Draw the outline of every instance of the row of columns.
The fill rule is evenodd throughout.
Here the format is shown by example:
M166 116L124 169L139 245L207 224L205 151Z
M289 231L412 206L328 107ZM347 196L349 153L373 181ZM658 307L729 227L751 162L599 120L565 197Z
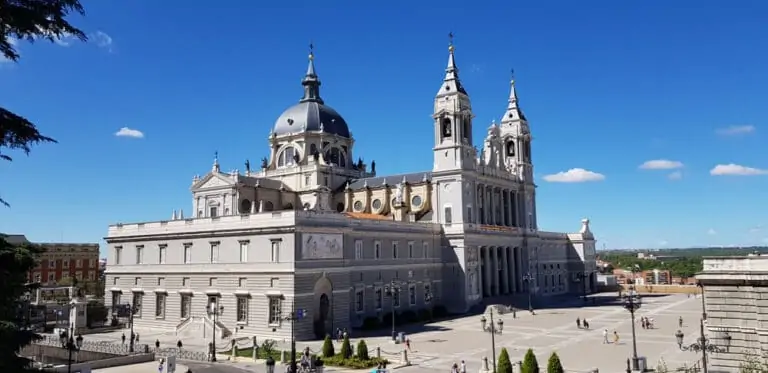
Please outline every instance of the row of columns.
M477 219L469 219L471 223L476 223L485 225L489 225L513 227L525 227L525 206L524 195L520 192L482 184L478 184L476 193L477 199L472 215Z
M528 287L523 284L522 251L522 247L479 247L478 252L480 267L480 274L479 282L480 292L483 297L490 297L518 293L522 292Z

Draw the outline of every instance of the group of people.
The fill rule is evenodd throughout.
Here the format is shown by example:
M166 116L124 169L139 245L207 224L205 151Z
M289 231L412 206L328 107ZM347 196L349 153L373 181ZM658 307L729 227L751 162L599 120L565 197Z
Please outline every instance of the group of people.
M611 341L609 341L609 334L608 329L604 329L603 334L604 339L603 343L606 344L611 343ZM612 334L613 344L618 345L619 341L619 336L616 330L614 330Z
M582 329L589 329L590 327L588 322L586 319L582 319L578 318L576 320L577 328Z
M462 360L460 364L460 365L456 363L453 364L451 369L451 373L467 373L467 368L464 360Z
M653 329L654 327L654 318L642 317L640 319L641 327L644 329Z

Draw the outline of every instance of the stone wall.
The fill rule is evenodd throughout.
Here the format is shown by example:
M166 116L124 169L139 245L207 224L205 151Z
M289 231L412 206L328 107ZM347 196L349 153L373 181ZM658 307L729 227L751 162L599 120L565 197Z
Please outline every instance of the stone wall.
M61 361L65 361L69 359L69 352L67 349L55 346L35 344L31 344L24 347L21 352L21 356L34 357L43 357ZM121 355L102 352L84 350L73 352L72 357L73 361L91 361L114 358Z

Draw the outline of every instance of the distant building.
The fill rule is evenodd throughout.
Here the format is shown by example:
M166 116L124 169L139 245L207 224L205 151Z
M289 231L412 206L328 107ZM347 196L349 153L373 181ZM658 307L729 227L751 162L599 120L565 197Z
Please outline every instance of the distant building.
M703 271L695 276L701 284L704 296L707 321L706 325L708 337L712 343L728 351L709 354L711 371L724 372L739 372L739 366L749 355L758 356L764 351L768 350L768 341L765 337L765 326L768 316L765 312L768 306L768 257L759 255L738 257L704 257L703 262ZM693 335L690 342L694 342Z
M93 243L35 243L30 241L23 235L4 235L7 242L17 245L22 244L28 244L40 247L43 251L38 258L36 267L29 274L29 281L38 283L44 287L56 286L65 279L72 278L81 281L97 281L99 274L99 244Z
M648 285L661 285L672 284L672 276L670 271L666 270L655 269L636 272L624 269L614 269L613 274L617 279L618 283L623 284Z

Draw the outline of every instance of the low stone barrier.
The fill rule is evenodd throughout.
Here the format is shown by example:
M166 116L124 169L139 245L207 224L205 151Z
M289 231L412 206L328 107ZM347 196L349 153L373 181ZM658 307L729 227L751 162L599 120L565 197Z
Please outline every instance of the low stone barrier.
M80 371L82 368L89 367L91 370L100 369L151 362L155 360L155 354L151 353L147 354L139 354L124 356L120 356L104 359L72 364L71 371L76 372ZM66 365L55 368L47 368L46 371L51 372L64 373L69 371L69 367Z
M644 294L699 294L701 291L701 289L694 285L634 285L634 289L639 293ZM628 291L631 285L622 285L622 291Z

